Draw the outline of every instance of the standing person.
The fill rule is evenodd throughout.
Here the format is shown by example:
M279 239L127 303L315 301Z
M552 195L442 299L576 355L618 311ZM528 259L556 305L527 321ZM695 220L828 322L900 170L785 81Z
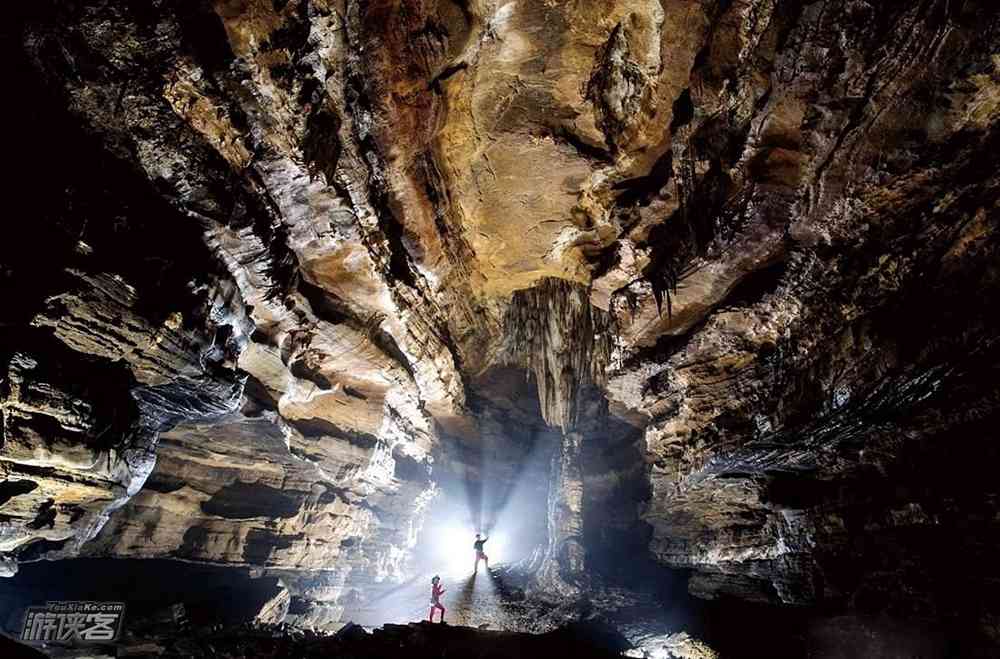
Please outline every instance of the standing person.
M432 578L431 610L430 608L429 622L433 623L433 617L435 610L440 610L440 622L444 623L444 615L446 611L445 607L441 604L440 599L445 590L440 584L440 577L436 575Z
M478 573L478 564L480 560L486 561L485 562L487 570L489 569L488 556L484 553L483 548L484 543L488 540L488 537L484 538L481 538L480 534L476 534L476 539L474 543L474 547L476 554L475 566L474 571L474 575Z

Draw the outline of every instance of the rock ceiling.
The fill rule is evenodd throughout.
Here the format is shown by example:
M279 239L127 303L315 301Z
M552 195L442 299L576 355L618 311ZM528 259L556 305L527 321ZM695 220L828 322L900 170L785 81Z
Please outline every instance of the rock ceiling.
M653 531L647 549L664 566L692 569L691 592L794 604L858 600L862 581L879 594L906 574L905 532L927 533L971 519L956 545L978 558L997 521L978 511L994 503L996 397L1000 116L1000 19L991 1L577 0L208 0L189 3L44 2L19 11L10 44L23 106L8 109L26 155L12 177L24 204L3 244L0 399L3 418L0 547L8 573L23 561L79 555L162 557L258 567L283 576L316 620L339 620L351 584L400 579L434 484L433 467L457 460L447 447L502 444L489 415L563 430L563 467L553 481L567 501L592 485L611 501L637 473L648 491L630 514ZM590 475L576 463L588 440L613 443L624 436L636 459ZM878 564L856 538L891 545L900 561ZM501 385L507 368L530 372L534 391Z

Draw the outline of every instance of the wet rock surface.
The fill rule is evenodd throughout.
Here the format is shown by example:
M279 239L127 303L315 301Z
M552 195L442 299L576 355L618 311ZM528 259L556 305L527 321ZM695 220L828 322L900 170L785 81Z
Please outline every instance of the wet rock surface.
M432 539L452 526L509 531L523 561L491 602L536 632L599 612L620 627L697 657L697 642L734 657L722 620L779 620L771 656L833 655L869 634L871 655L972 653L1000 644L997 421L1000 148L1000 15L992 2L817 0L586 2L263 0L128 3L43 1L6 9L2 50L16 101L3 105L10 138L11 217L0 247L0 570L12 583L40 560L145 558L205 565L276 587L247 615L333 630L431 568ZM912 647L890 639L912 636L913 620L926 628Z

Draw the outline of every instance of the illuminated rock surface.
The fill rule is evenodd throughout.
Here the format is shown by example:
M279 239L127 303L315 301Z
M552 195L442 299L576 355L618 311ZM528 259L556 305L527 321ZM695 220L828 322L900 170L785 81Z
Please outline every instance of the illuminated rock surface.
M524 594L552 619L609 616L621 626L640 599L672 628L632 633L667 638L683 629L720 651L727 605L787 620L789 653L869 636L889 642L920 620L926 652L990 653L1000 642L998 374L1000 277L1000 14L990 1L725 0L680 1L223 0L182 3L43 2L8 8L3 45L8 74L9 204L0 259L0 574L13 577L38 561L74 558L181 560L283 585L289 623L333 630L413 578L423 582L428 539L445 532L455 499L476 500L465 526L517 527Z

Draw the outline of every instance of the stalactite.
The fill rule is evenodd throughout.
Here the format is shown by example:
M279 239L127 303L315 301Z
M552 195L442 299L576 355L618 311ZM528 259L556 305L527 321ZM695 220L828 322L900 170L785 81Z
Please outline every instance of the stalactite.
M556 279L545 279L536 287L515 293L505 318L507 340L502 357L506 363L523 367L535 375L543 417L549 424L561 427L565 433L570 431L578 421L577 399L582 388L589 383L602 384L610 356L610 319L606 313L591 306L586 287Z

